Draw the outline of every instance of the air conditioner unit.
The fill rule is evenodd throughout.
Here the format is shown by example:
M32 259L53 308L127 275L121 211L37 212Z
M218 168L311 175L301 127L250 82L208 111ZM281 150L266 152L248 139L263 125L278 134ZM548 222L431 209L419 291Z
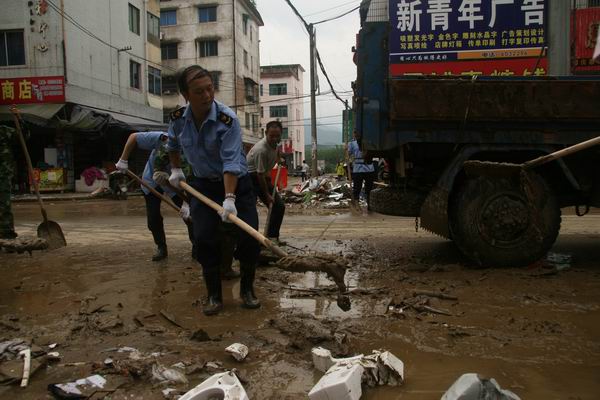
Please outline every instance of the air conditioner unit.
M165 34L164 32L160 32L160 40L164 40L165 38Z

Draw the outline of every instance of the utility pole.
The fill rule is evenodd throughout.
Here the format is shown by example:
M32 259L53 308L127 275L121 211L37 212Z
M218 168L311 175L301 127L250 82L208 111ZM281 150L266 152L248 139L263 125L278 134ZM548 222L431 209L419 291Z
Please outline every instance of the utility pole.
M308 31L310 39L310 80L311 102L311 128L312 150L311 155L312 159L311 166L311 177L318 177L317 148L317 135L316 112L316 89L315 50L316 46L315 41L315 30L313 24L308 24Z

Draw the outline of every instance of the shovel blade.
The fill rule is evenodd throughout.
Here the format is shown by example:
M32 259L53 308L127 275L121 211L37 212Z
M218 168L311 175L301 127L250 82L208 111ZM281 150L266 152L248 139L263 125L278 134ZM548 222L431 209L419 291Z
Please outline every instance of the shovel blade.
M48 220L40 224L37 229L37 237L44 239L48 242L48 248L51 250L67 246L66 240L62 231L58 223Z
M522 165L518 164L494 162L489 161L469 160L464 163L463 167L467 175L471 177L478 177L480 176L496 178L508 178L519 175L522 169Z

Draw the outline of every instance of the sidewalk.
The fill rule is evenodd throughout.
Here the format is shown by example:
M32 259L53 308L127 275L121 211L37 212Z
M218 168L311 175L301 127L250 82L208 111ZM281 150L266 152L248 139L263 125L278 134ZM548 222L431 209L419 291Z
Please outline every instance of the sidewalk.
M74 201L97 200L112 200L112 197L108 194L104 194L93 196L89 193L66 192L64 193L41 193L41 197L43 201L51 202L62 201ZM20 194L16 195L12 195L10 200L14 203L29 202L36 202L37 198L35 194ZM127 196L132 197L141 196L142 194L141 190L134 192L129 192Z

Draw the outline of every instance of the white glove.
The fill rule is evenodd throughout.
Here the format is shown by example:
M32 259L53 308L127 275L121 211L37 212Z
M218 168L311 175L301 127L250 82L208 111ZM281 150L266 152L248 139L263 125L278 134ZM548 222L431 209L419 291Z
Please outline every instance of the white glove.
M122 173L126 173L128 170L128 162L127 160L119 159L119 160L115 165L116 169L120 172Z
M235 204L235 199L233 198L226 198L223 203L223 212L220 213L222 220L227 223L231 223L232 222L228 219L228 215L238 216L237 215L237 210Z
M186 202L184 202L181 207L179 213L182 219L185 221L189 220L191 216L190 212L190 208L188 203Z
M156 171L155 173L154 171L152 178L155 182L161 186L166 186L169 182L169 175L167 172L161 171Z
M172 168L171 170L171 174L169 178L169 183L174 187L180 189L180 184L179 186L180 181L185 181L185 176L181 168Z

